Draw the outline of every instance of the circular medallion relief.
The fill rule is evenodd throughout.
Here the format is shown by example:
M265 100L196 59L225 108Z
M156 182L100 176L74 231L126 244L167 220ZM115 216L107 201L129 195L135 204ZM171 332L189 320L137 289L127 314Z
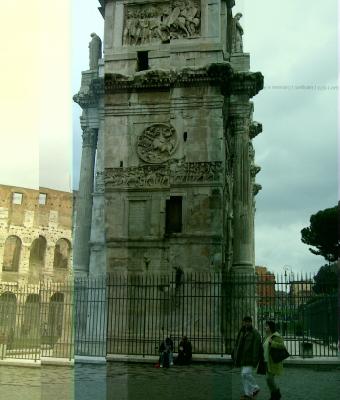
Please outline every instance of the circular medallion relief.
M175 129L171 125L163 124L154 124L146 128L138 138L137 141L137 153L140 158L144 161L150 163L160 163L168 161L174 152L176 148L177 142L177 135Z

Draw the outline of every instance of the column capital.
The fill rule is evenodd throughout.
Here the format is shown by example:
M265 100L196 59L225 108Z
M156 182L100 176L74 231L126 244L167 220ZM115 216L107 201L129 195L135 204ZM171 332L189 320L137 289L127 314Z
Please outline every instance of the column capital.
M97 129L85 127L86 128L83 128L82 138L83 140L83 147L89 147L96 148L97 144Z

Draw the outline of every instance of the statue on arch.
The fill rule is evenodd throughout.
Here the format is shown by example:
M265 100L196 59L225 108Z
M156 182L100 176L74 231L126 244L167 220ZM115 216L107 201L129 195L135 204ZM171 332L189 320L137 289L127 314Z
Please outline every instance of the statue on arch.
M95 33L91 33L91 38L92 38L89 44L89 64L90 70L96 70L98 67L98 61L102 56L102 42L99 36Z
M237 13L233 19L232 24L233 24L232 29L232 53L243 53L243 42L242 37L244 33L243 29L239 21L243 17L242 13Z

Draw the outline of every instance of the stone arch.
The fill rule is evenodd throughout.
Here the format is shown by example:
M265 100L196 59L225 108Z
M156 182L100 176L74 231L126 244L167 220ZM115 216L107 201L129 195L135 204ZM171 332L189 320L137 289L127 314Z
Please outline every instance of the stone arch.
M4 334L4 335L8 336L8 341L11 342L14 337L16 322L17 299L15 294L11 292L5 292L0 295L0 334Z
M2 269L3 271L18 272L19 268L20 259L22 244L21 240L18 236L12 235L6 239L4 247L3 264Z
M67 269L69 266L70 258L71 246L70 241L64 238L62 238L57 241L55 246L54 255L53 268L56 269Z
M47 244L46 238L40 235L39 234L39 238L37 238L32 242L30 250L29 265L29 272L30 278L37 281L41 278L43 271L45 259Z
M24 315L22 329L22 335L26 337L34 338L39 339L40 331L40 296L37 294L29 294L26 299L24 307Z
M62 334L63 324L64 302L64 293L56 292L51 296L50 300L48 316L48 325L49 335L51 339L54 343L60 338Z

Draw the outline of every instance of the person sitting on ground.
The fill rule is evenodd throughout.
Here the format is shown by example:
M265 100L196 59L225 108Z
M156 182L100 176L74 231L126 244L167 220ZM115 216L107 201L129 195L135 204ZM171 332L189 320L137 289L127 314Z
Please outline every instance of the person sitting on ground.
M192 347L190 342L187 337L188 336L183 336L181 341L179 344L178 356L176 360L176 364L181 365L187 365L191 363L192 359Z
M160 355L159 360L159 362L160 368L167 367L173 365L173 342L170 337L167 337L161 344L159 348Z

